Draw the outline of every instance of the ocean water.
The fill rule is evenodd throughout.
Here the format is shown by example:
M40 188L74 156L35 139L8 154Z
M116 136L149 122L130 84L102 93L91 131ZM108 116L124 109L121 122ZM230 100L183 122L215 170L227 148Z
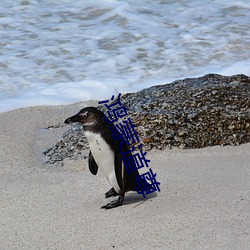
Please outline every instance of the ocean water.
M62 0L58 1L46 0L1 0L0 7L0 113L19 108L40 105L57 105L73 103L86 100L103 100L119 93L134 92L150 86L168 83L176 79L199 76L209 73L218 73L226 75L230 75L242 73L250 76L250 0L244 0L146 0L94 0Z

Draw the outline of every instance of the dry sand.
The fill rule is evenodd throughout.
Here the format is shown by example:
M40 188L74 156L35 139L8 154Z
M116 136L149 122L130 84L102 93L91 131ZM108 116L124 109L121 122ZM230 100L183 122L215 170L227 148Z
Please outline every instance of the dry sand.
M49 130L42 129L47 126L59 123L86 105L86 103L67 106L53 107L39 107L22 109L0 114L1 139L0 152L0 249L158 249L250 249L250 144L241 145L236 147L223 147L219 146L208 148L192 150L172 150L158 151L154 150L148 153L147 158L151 160L150 165L157 175L157 179L160 183L161 192L151 194L146 200L136 193L127 193L123 206L109 210L100 209L108 200L104 198L104 194L110 187L100 171L95 177L88 171L87 160L77 161L65 161L63 165L44 165L41 161L42 151L55 144L67 127Z

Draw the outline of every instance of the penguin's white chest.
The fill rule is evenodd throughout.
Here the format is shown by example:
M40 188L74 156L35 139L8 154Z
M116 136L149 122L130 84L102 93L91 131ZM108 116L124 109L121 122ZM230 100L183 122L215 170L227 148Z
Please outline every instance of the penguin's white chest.
M116 190L114 191L119 192L120 189L117 181L115 171L115 167L114 152L102 137L100 134L90 132L86 131L85 134L88 140L89 146L96 163L110 183L112 187Z

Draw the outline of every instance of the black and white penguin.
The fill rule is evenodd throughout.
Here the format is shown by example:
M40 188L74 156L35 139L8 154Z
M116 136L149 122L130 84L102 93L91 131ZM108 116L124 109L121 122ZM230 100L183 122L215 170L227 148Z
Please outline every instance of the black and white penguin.
M105 193L106 198L119 195L118 200L113 201L101 207L107 209L113 208L122 205L126 191L136 191L136 182L135 175L139 176L139 172L136 170L129 174L127 172L122 159L122 152L129 152L129 147L125 143L121 143L121 140L114 140L110 126L113 124L107 122L108 118L99 109L92 107L88 107L81 110L75 115L65 120L67 124L75 122L81 123L89 144L90 149L89 158L89 166L90 172L95 176L97 173L99 167L113 188ZM131 152L126 153L126 157L131 157Z

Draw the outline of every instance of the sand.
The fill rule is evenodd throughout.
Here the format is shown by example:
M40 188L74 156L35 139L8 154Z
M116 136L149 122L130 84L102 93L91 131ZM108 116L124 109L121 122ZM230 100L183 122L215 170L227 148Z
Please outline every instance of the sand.
M67 160L62 164L52 165L43 164L42 151L53 145L57 142L68 127L58 129L46 130L45 127L59 123L89 103L83 103L74 105L54 107L39 107L22 109L0 114L1 139L0 150L0 249L155 249L250 249L250 143L234 147L230 146L217 146L209 148L190 150L180 150L176 149L161 151L153 150L147 153L147 159L151 159L150 166L157 175L161 191L151 194L145 200L141 195L131 192L126 195L124 205L107 211L99 208L114 198L105 199L103 194L111 188L100 171L95 177L88 170L87 159L75 161Z

